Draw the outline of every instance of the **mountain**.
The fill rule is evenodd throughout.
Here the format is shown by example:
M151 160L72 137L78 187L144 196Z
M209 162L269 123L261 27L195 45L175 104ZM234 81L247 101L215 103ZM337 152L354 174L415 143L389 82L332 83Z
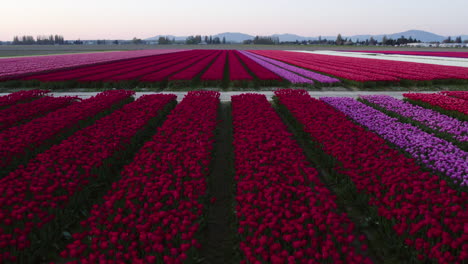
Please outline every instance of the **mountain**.
M389 34L369 35L357 35L349 36L341 35L345 38L350 38L354 41L358 40L362 41L368 39L371 37L381 42L385 35L388 38L397 39L403 36L406 38L412 37L423 42L441 42L447 38L447 36L438 35L430 32L419 30L410 30L402 32ZM218 34L212 36L214 37L218 37L222 40L223 37L225 37L227 42L241 43L245 40L252 39L256 36L235 32L226 32ZM285 33L283 34L275 34L270 36L274 37L278 37L281 42L288 42L313 40L317 40L319 37L307 37L294 34ZM176 41L185 41L186 36L176 36L168 35L169 39L175 38ZM321 36L322 41L325 39L330 40L335 40L337 36ZM468 35L459 35L455 36L451 36L454 40L457 36L461 36L463 40L468 40ZM144 40L157 40L161 36L167 36L165 35L159 35Z
M379 41L382 41L383 37L387 35L387 38L396 39L401 38L399 37L404 36L406 38L412 37L411 38L419 40L423 42L441 42L445 39L447 38L447 37L439 35L429 32L418 30L408 30L408 31L390 34L370 35L357 35L349 37L354 41L358 39L362 41L363 40L368 39L371 37Z
M278 37L281 42L293 42L297 40L298 41L311 40L318 39L315 37L305 37L293 34L275 34L271 36L274 37Z
M219 37L221 41L223 38L224 37L225 37L227 42L231 42L240 43L244 41L245 40L253 39L254 37L254 36L242 33L232 32L224 32L226 33L222 33L214 35L213 34L213 38L218 37Z
M170 40L175 39L175 41L185 41L187 37L188 36L181 36L165 35L158 35L153 37L152 37L144 39L144 40L149 41L155 41L159 40L159 37L168 37Z

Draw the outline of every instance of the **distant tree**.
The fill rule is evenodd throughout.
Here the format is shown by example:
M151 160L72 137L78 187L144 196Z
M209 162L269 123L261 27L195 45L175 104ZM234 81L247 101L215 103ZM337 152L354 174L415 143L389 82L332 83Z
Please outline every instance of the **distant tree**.
M209 43L209 39L208 36L205 36L204 40L206 44L207 43L208 44Z
M213 44L221 44L221 41L219 37L215 37L214 39L213 37Z
M132 39L132 44L143 44L143 41L142 40L135 37Z
M213 39L211 35L209 38L209 42L207 43L212 44L213 44Z
M457 37L456 36L455 43L462 43L462 41L461 36Z
M171 44L171 40L167 37L160 36L158 40L158 44L163 45Z
M468 43L468 39L466 40L464 40L463 43Z
M377 41L372 37L370 37L369 41L369 45L376 45L377 43Z
M119 44L119 41L118 40L114 40L112 43L112 44L117 45Z
M226 39L223 35L222 44L226 44Z
M384 35L382 40L382 44L385 45L389 45L387 44L388 40L388 37L385 35Z
M343 39L341 35L342 34L338 34L336 41L335 40L336 45L343 45L344 43Z
M446 39L442 41L444 42L442 43L453 43L453 42L450 36Z

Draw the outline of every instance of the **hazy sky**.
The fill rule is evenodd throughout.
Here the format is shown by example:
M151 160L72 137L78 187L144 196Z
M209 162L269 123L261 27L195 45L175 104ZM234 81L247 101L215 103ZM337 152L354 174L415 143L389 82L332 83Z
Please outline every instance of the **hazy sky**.
M225 32L240 32L255 35L268 35L278 33L290 33L308 36L334 36L340 33L344 35L394 33L414 29L424 30L443 35L451 35L468 34L468 0L391 0L363 0L357 1L335 0L320 1L308 0L235 0L231 1L211 0L97 0L20 0L10 1L4 0L1 4L0 27L0 40L12 40L14 35L28 35L61 34L67 39L116 39L145 38L160 34L185 35L192 35L196 34L207 35Z

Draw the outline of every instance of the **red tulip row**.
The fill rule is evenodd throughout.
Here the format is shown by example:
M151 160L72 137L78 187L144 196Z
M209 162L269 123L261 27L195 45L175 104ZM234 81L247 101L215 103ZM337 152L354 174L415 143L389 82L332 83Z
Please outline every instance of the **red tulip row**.
M404 97L412 100L419 101L430 104L430 105L442 108L443 109L451 111L456 111L465 115L468 115L468 104L465 100L458 98L451 97L439 94L431 94L411 93L402 94Z
M33 101L28 103L20 104L15 105L3 110L0 110L0 130L6 129L15 126L19 125L26 122L30 120L44 115L48 113L67 106L80 99L76 97L52 97L46 96Z
M353 224L345 213L340 213L335 202L336 197L320 181L317 170L312 167L284 123L263 95L255 94L245 94L232 97L233 128L237 190L236 209L239 224L240 248L245 259L241 263L372 263L370 259L359 253L367 249L366 239L364 235L356 236Z
M36 56L16 58L8 58L0 60L0 80L8 79L12 79L37 72L42 72L51 71L68 68L85 67L89 65L106 63L114 61L124 60L128 60L141 57L151 56L159 54L172 53L182 51L180 50L167 50L157 49L155 50L138 50L130 51L108 52L77 54L54 55L46 56Z
M210 55L217 52L210 50L197 50L199 51L194 51L197 55L191 58L186 58L182 61L171 66L160 70L151 74L146 75L139 78L139 80L147 82L154 82L167 80L169 76L176 73L180 71L184 71L191 66L196 63L204 59Z
M196 52L192 51L188 51L175 54L170 54L163 58L159 58L148 61L148 64L136 64L130 67L129 66L125 72L125 68L120 71L110 71L106 73L102 73L104 78L96 76L92 79L84 79L84 81L118 81L133 80L137 80L141 77L160 71L178 64L195 57L200 55Z
M410 62L392 61L375 59L357 58L297 52L277 51L251 51L251 52L313 70L331 74L339 77L356 81L398 81L404 79L421 81L426 80L451 79L468 79L468 72L466 68L462 67L436 65Z
M201 77L201 80L208 81L223 80L224 76L226 62L227 56L228 51L221 51L220 57L219 55L214 62L206 71Z
M44 90L31 90L27 91L20 91L16 92L3 96L0 97L0 109L11 106L21 103L30 101L43 96L47 93L51 92L50 91Z
M99 168L108 166L110 159L117 160L122 159L127 148L132 144L137 133L142 130L152 118L156 118L168 103L175 100L176 95L145 95L134 102L126 105L121 109L99 120L94 124L80 131L31 160L25 167L17 169L4 178L0 180L0 202L1 206L0 213L0 253L0 260L14 260L17 256L19 261L32 257L21 253L35 243L33 237L38 236L42 244L49 242L40 237L40 229L52 221L58 223L55 231L61 232L62 222L66 224L68 219L60 219L60 214L65 210L79 211L80 208L69 208L75 206L81 206L79 201L87 198L79 198L82 193L99 178L108 177L99 172ZM112 173L110 180L115 177ZM17 253L16 257L10 253Z
M249 80L253 80L253 77L250 75L242 64L240 60L236 55L235 51L230 50L232 51L228 51L228 57L229 77L231 81Z
M205 91L203 92L189 92L179 105L174 109L152 140L146 143L137 154L133 162L124 168L121 179L113 184L111 189L104 197L104 203L94 205L89 218L81 222L81 231L73 234L73 240L61 254L62 259L70 263L181 263L190 258L192 252L200 245L194 236L199 230L199 222L202 215L203 206L200 200L206 193L206 178L209 171L208 167L211 161L211 153L214 141L214 131L217 125L217 113L220 93Z
M194 55L193 52L187 51L183 52L171 54L166 54L119 62L111 63L104 65L93 66L53 73L37 76L30 76L26 78L27 80L36 79L43 81L55 81L76 80L84 82L99 81L111 81L133 79L165 68L181 61L185 58L189 58Z
M72 133L82 126L87 125L87 121L98 118L114 108L118 107L132 99L133 91L120 90L103 92L93 97L60 109L41 117L19 126L13 127L0 132L0 167L3 169L13 168L19 164L23 163L48 146Z
M368 204L372 208L376 208L379 215L391 221L393 229L405 244L419 252L418 258L422 260L426 259L438 261L440 263L461 263L468 260L468 246L466 232L466 219L468 219L468 196L466 192L458 192L437 176L422 170L413 159L408 158L396 150L388 146L382 138L349 120L345 115L323 102L312 98L304 91L280 90L275 93L282 105L286 106L294 117L303 125L305 132L309 134L312 139L322 146L324 152L336 158L335 168L343 177L348 176L356 187L358 192L369 196Z
M132 72L133 69L138 68L146 68L150 67L155 64L161 63L175 56L180 56L180 54L184 54L185 52L180 53L172 54L164 54L156 56L146 57L129 60L114 62L98 65L87 66L74 69L69 69L53 71L48 73L38 74L28 76L21 79L26 80L55 81L76 80L90 78L97 75L98 76L101 74L116 74L113 72L120 71L123 69L127 69L127 72Z
M449 96L461 99L468 101L468 91L445 91L440 93L447 96Z
M193 79L211 64L221 53L221 51L217 51L209 54L204 58L195 63L187 68L169 77L169 80L191 80Z

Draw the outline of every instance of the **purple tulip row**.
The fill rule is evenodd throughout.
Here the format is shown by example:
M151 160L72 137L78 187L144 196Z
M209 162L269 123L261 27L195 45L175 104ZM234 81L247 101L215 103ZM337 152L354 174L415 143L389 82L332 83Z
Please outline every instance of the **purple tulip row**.
M371 130L390 142L405 150L414 158L428 167L436 171L444 173L462 185L468 185L468 153L455 146L451 143L427 133L409 124L401 123L395 118L390 117L377 110L351 98L339 98L325 97L320 99L342 112L355 121Z
M332 83L339 82L339 80L331 77L313 72L312 71L301 68L279 61L269 58L256 54L255 54L245 51L242 52L246 55L252 55L252 56L277 66L285 69L294 73L296 73L311 79L318 81L322 83Z
M265 68L277 74L292 83L308 83L312 84L315 82L312 80L308 79L296 74L267 62L260 59L247 52L243 51L238 51L253 60Z
M419 122L432 129L451 134L453 137L461 142L468 142L468 122L461 121L455 118L447 116L436 111L428 109L384 95L371 95L369 96L362 96L360 97L387 110L412 119Z

